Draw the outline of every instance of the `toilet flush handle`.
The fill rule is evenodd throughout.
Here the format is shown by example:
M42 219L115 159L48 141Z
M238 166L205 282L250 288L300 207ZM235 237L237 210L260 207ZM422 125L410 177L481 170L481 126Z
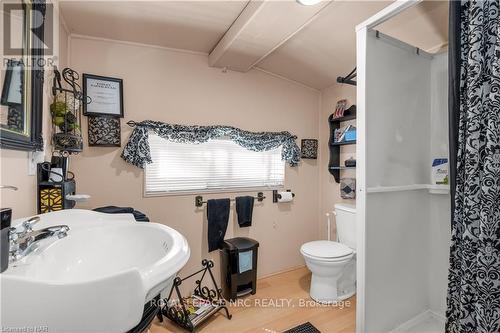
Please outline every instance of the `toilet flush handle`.
M338 233L337 231L336 234L335 241L338 242L339 242ZM333 211L332 212L332 213L335 217L336 219L337 214L335 210Z

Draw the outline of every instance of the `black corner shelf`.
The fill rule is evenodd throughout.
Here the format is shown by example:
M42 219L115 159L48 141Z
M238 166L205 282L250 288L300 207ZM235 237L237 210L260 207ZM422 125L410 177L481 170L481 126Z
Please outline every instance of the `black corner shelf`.
M331 115L329 118L329 122L338 123L351 120L356 119L356 113L351 114L347 115L346 115L342 117L337 118L333 118Z
M340 128L341 123L347 121L356 119L357 115L355 109L351 111L348 109L343 117L333 118L333 113L328 119L330 130L330 137L329 142L330 158L328 166L328 170L334 177L336 182L339 183L340 181L340 171L347 169L355 169L355 167L346 167L340 166L340 147L346 145L351 145L356 144L356 140L339 142L334 142L334 130Z
M334 142L330 142L331 147L332 146L336 146L349 145L356 144L356 140L348 140L350 141Z
M352 167L340 166L331 166L330 165L329 170L341 170L356 169L356 167Z

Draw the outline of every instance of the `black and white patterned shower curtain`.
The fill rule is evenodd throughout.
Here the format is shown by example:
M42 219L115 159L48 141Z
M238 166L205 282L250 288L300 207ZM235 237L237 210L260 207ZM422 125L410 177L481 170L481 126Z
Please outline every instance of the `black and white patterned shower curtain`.
M450 110L450 177L452 189L452 233L448 290L446 331L454 333L500 333L500 128L500 31L499 0L485 1L450 1Z

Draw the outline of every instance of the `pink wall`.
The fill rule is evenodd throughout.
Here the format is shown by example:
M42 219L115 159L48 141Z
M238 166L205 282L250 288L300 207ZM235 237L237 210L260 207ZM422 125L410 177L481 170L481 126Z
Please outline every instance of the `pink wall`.
M6 208L8 207L13 209L14 218L28 216L36 214L36 177L28 175L28 152L0 149L1 166L0 171L0 183L3 185L12 185L18 187L18 191L5 190L1 190L0 195L1 207Z
M125 117L122 121L122 143L126 142L131 130L125 123L129 120L153 119L173 123L206 125L213 124L230 125L253 131L272 131L289 130L300 138L318 138L320 92L253 70L247 73L230 72L224 73L219 69L207 67L207 56L170 51L166 49L84 38L72 38L70 60L73 68L79 72L118 77L124 80ZM92 208L109 204L131 206L148 214L153 221L169 225L184 234L191 246L191 258L184 271L198 267L202 258L218 258L218 252L207 253L207 233L206 210L194 208L194 195L143 198L143 171L126 163L120 158L121 148L99 148L86 146L83 153L71 160L71 169L76 175L78 192L92 195L92 200L77 207ZM292 204L272 204L271 191L264 191L267 198L262 204L255 204L253 226L249 228L238 228L233 209L226 237L247 236L260 241L259 258L259 275L262 276L304 264L299 251L301 244L317 238L317 228L319 201L318 160L304 160L299 167L286 169L286 188L292 189L297 194ZM235 197L237 193L205 194L203 198ZM85 119L83 133L87 132Z
M320 144L321 158L319 162L320 196L319 225L319 237L323 239L327 239L327 227L325 214L333 212L335 203L344 202L344 203L355 204L355 200L345 200L340 197L340 187L328 170L329 154L328 142L329 138L329 130L328 117L332 114L335 109L337 101L341 99L347 99L350 104L356 104L356 87L343 84L336 84L321 91L320 135ZM356 158L356 152L355 145L341 146L341 154L340 159L342 166L345 159L352 157ZM340 170L340 177L346 177L355 178L355 170ZM335 220L332 216L332 239L335 239ZM355 121L343 123L343 126L349 124L355 125Z

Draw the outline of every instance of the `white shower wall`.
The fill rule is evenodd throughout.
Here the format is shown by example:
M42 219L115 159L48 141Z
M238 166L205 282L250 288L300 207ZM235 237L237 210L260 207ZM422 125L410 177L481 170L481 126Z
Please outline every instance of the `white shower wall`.
M401 43L388 40L389 37L377 38L375 32L370 32L368 38L367 52L366 127L366 159L367 163L366 178L366 187L388 186L408 184L423 184L428 182L429 171L430 103L430 57L416 55L414 49L409 47L403 48Z
M451 225L450 218L451 201L449 193L444 195L429 195L429 201L430 222L429 225L429 246L430 254L428 263L429 267L428 274L428 284L429 306L430 310L444 318L446 307L447 277L449 262L449 250L451 234ZM431 138L430 146L431 158L448 157L448 53L444 52L434 56L431 62Z
M446 54L433 57L422 52L418 55L415 48L382 35L378 38L374 32L369 32L366 45L365 139L366 155L366 184L360 184L368 189L419 184L430 184L432 158L447 157L448 148L447 117L447 87ZM365 322L366 332L387 332L427 310L443 315L445 308L450 226L449 195L432 195L425 189L366 194L365 228Z

